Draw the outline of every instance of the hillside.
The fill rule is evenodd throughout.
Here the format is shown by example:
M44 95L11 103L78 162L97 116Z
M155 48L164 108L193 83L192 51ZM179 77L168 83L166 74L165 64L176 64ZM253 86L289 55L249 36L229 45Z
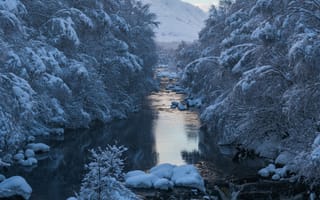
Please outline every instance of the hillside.
M179 0L142 0L143 3L147 3L151 5L150 10L158 16L158 20L160 23L159 29L156 32L156 40L160 42L171 42L184 40L185 41L192 41L198 39L198 33L204 25L204 21L208 15L199 8L187 3L183 2Z

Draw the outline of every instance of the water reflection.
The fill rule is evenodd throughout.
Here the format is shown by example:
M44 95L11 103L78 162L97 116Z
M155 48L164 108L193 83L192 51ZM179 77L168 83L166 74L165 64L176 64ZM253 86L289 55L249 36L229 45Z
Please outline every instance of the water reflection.
M182 101L184 97L183 95L170 92L164 89L163 89L157 93L150 95L148 99L150 100L152 106L151 107L153 111L157 116L156 120L154 122L153 132L155 136L156 144L156 149L158 153L159 157L158 163L170 163L179 165L181 164L190 163L184 159L184 152L190 152L197 151L198 147L198 138L199 122L198 117L196 112L186 111L181 112L181 111L170 109L171 101ZM167 83L163 82L161 83L164 85Z

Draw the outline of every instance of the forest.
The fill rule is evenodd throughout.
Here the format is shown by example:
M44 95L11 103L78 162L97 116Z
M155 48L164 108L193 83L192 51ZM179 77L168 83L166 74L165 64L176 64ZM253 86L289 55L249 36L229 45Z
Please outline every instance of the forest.
M144 103L149 95L161 91L161 85L155 78L156 68L164 62L174 64L177 72L163 72L173 77L165 77L170 81L178 79L174 86L187 98L173 104L186 106L185 110L189 109L190 102L196 102L202 131L206 133L214 145L230 147L264 159L271 164L256 173L263 177L278 180L290 179L307 185L314 195L320 191L315 189L320 183L320 0L219 0L219 6L212 6L197 40L193 42L181 42L175 50L165 48L155 40L158 23L156 14L150 11L150 5L134 0L0 0L0 199L17 195L29 200L32 190L23 178L16 177L11 183L3 175L8 169L17 165L30 166L39 163L34 158L36 151L49 151L50 146L32 143L39 137L60 136L69 131L80 130L89 130L100 125L112 124L117 120L131 120L130 115L144 111ZM194 163L184 166L165 164L150 169L150 175L144 172L124 173L126 163L122 156L129 149L121 144L117 146L108 143L106 148L87 149L90 154L90 162L83 167L87 173L83 175L81 186L69 200L101 199L141 199L125 186L139 186L147 180L150 187L156 188L155 182L161 180L159 188L171 188L175 185L197 188L201 192L207 191ZM193 176L189 180L179 178L188 174ZM22 188L8 192L15 184ZM169 170L171 174L167 177L162 170ZM152 173L160 173L160 177L154 178ZM158 117L164 109L157 109ZM238 157L240 162L248 157ZM168 95L173 91L165 90ZM274 168L280 164L283 168Z
M241 146L246 149L253 150L260 156L274 159L283 152L290 154L291 161L290 168L298 173L308 182L319 184L320 140L320 84L319 80L320 64L320 2L316 0L288 0L282 1L266 0L232 1L220 1L220 7L211 9L209 17L206 21L206 25L199 34L199 40L191 44L180 44L176 54L177 66L182 67L183 71L182 81L189 90L193 98L200 98L204 103L201 112L201 119L204 126L220 145L226 145Z

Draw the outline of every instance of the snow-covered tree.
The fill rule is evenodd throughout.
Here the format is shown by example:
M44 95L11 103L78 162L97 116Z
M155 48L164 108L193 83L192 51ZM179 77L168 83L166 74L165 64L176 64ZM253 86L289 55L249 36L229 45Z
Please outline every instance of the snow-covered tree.
M150 13L149 7L133 0L128 1L118 0L95 0L89 2L85 0L37 0L33 1L23 0L5 0L0 2L0 79L1 83L0 88L2 100L0 107L4 117L0 119L5 124L1 127L11 127L11 121L15 122L13 126L14 131L8 129L0 134L0 138L16 138L15 145L10 146L17 148L28 135L49 134L61 133L61 128L72 128L89 127L92 122L97 121L105 123L115 118L126 118L129 112L134 111L145 93L149 91L151 87L152 68L156 61L154 34L153 30L156 25L154 14Z
M119 181L123 177L123 172L124 162L122 157L124 152L128 149L122 146L112 146L108 145L105 149L98 148L97 150L90 150L91 154L91 162L86 165L87 173L84 177L82 181L82 185L77 199L84 200L116 200L121 199L134 200L138 198Z
M220 144L241 145L256 152L262 156L274 158L284 149L288 149L296 154L299 161L304 157L308 158L304 163L308 168L308 172L298 165L300 175L305 176L312 180L311 174L318 174L314 158L318 151L310 146L318 134L320 117L319 100L319 57L320 53L319 39L320 23L319 19L320 5L318 0L302 1L297 0L283 1L264 0L234 1L226 1L218 8L212 7L204 29L199 33L200 55L192 61L182 57L178 58L181 63L186 62L182 82L189 88L192 95L203 99L205 104L202 109L201 120ZM319 178L312 179L319 183Z

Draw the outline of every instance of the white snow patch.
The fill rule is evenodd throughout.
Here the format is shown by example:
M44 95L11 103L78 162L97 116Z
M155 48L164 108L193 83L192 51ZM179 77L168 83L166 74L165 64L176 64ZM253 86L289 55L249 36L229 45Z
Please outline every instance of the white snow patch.
M25 156L28 158L36 156L35 155L35 154L34 150L30 149L26 149L25 152Z
M148 189L152 188L164 190L167 190L176 186L189 187L197 189L205 193L204 181L197 170L193 165L188 165L176 166L171 164L165 163L166 164L161 164L150 169L150 174L147 174L142 171L137 170L133 171L127 173L125 177L125 182L128 187L137 188L144 188Z
M277 158L276 157L275 164L281 165L285 165L287 164L294 159L294 154L291 153L286 151L281 153L280 154Z
M131 171L125 174L124 178L127 179L131 177L143 175L147 174L143 171L139 170L133 170L135 171Z
M320 146L320 133L314 140L313 144L312 145L313 150L314 149Z
M156 182L155 180L154 187L155 189L166 190L172 189L174 185L172 182L165 178L162 178L158 179Z
M19 160L19 162L18 163L23 166L28 167L33 166L31 165L36 165L38 162L36 158L32 157L31 157L26 160Z
M180 186L196 188L203 192L205 191L204 182L202 178L195 167L192 165L181 165L183 166L179 166L173 169L173 175L171 179L174 182L175 186Z
M269 164L268 166L259 170L258 173L259 175L266 178L267 177L268 177L275 172L275 165L273 164Z
M11 197L17 195L22 197L25 199L29 199L31 195L32 191L32 189L29 184L25 181L25 179L19 176L14 176L5 180L0 183L0 198L6 198Z
M47 145L43 143L31 143L27 145L27 148L31 149L35 152L46 152L50 151L50 147Z
M16 160L19 161L19 160L23 160L24 158L24 154L20 152L16 154L12 157Z
M1 0L0 3L0 8L8 11L12 11L17 9L18 4L17 0Z
M319 146L313 150L311 154L311 156L312 160L319 160L320 158L320 146Z
M164 178L169 179L171 178L173 174L173 169L177 166L167 163L163 163L165 164L161 164L150 169L150 173L160 178Z
M71 197L67 198L67 200L78 200L78 199L74 197Z
M159 179L158 177L152 174L146 174L142 175L139 175L131 177L125 180L125 184L129 187L138 188L152 188L154 183Z

